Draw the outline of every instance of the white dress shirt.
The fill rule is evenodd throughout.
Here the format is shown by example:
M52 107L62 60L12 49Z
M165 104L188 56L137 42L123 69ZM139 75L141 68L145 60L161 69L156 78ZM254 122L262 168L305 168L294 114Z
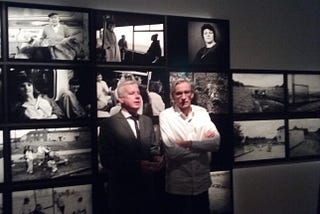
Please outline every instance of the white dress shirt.
M187 118L178 108L172 107L167 109L160 113L159 119L162 139L164 143L165 153L167 162L166 171L166 191L171 194L190 195L197 195L206 191L207 191L211 184L210 175L210 152L218 151L220 142L220 135L206 110L200 106L192 105L192 109ZM176 144L177 140L193 141L191 148L184 148ZM214 132L214 137L206 138L205 135L209 131Z

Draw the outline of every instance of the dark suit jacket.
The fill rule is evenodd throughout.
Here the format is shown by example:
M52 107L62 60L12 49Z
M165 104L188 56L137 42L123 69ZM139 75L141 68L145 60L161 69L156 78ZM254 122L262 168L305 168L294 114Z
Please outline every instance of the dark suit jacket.
M113 206L120 201L122 202L119 206L125 207L124 203L134 202L136 198L142 199L140 193L151 191L152 187L152 175L141 173L140 160L152 160L153 156L159 153L159 146L155 141L154 129L153 127L152 120L148 117L141 114L139 118L140 134L141 138L140 143L136 138L126 119L121 112L120 112L115 115L102 121L100 128L99 148L100 160L103 167L107 171L109 192Z

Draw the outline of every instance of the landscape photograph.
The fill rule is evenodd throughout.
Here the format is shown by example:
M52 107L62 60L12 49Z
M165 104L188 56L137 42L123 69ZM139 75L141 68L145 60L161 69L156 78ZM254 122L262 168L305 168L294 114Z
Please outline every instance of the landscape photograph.
M289 153L290 157L313 156L320 155L320 118L304 118L302 119L290 119L288 123L289 123L289 143L290 151Z
M284 89L283 74L259 74L237 73L233 73L232 77L233 97L233 109L234 113L253 113L276 112L280 112L284 111L285 102L284 93Z
M210 172L211 180L212 183L210 187L208 193L209 191L210 212L212 214L225 214L232 213L232 199L231 180L231 176L230 171L212 171L214 172Z
M12 130L10 132L11 150L11 160L12 180L15 181L32 180L47 179L51 179L63 177L70 177L74 176L87 175L91 173L91 137L89 129L85 127L71 127L67 128L48 128L34 129Z
M227 74L223 73L219 73L207 72L204 71L200 72L170 72L170 85L174 81L180 78L185 78L189 80L193 84L194 88L194 97L192 103L203 107L210 113L228 113L229 106L228 99L228 78Z
M248 161L270 159L285 158L285 133L284 120L254 120L250 121L234 121L234 162Z
M319 112L320 108L320 75L304 74L288 74L288 85L289 103L288 107L290 112Z

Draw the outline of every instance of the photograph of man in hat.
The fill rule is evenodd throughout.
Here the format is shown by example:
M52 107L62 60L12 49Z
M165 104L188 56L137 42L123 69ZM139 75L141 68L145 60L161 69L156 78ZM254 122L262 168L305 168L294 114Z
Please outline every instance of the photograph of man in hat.
M73 60L76 56L79 51L80 47L80 43L82 39L81 33L78 29L76 32L72 32L69 26L64 24L60 23L60 17L58 13L54 12L48 15L49 21L49 25L44 26L41 38L41 43L40 41L41 46L49 47L51 53L52 59L65 60Z

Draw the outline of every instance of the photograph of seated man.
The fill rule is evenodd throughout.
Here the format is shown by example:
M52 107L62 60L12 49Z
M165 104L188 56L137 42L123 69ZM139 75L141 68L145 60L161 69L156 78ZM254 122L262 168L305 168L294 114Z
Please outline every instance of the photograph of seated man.
M39 9L9 7L8 12L9 50L9 57L15 59L29 59L37 61L66 60L89 60L89 49L88 18L88 14L80 12L59 11L55 11ZM21 20L21 17L25 17L25 20Z

